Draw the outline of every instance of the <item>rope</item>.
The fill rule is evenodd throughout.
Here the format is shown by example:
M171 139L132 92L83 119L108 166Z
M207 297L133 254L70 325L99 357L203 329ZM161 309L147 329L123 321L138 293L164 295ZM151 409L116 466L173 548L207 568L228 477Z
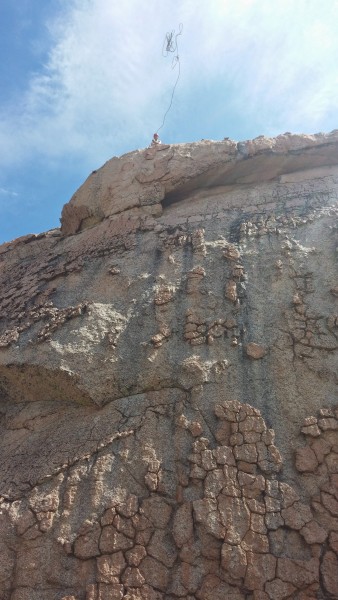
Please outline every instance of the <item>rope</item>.
M179 32L175 36L175 30L170 31L172 32L167 32L164 41L162 51L162 56L167 57L171 53L176 53L172 60L172 69L175 69L176 65L178 65L178 74L172 92L170 102L168 108L165 113L163 119L161 126L157 129L156 134L163 128L166 118L172 106L174 96L177 85L180 78L181 71L180 64L180 60L178 52L178 43L177 38L182 34L183 28L183 24L179 23Z

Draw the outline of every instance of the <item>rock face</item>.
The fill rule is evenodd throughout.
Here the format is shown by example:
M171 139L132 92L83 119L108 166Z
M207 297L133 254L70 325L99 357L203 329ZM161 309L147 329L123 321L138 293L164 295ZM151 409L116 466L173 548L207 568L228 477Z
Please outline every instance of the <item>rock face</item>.
M0 247L0 404L1 428L0 541L0 600L265 600L338 598L338 410L337 406L338 328L338 131L327 135L299 136L287 135L238 143L229 140L154 147L114 158L92 174L62 211L62 229L22 238Z

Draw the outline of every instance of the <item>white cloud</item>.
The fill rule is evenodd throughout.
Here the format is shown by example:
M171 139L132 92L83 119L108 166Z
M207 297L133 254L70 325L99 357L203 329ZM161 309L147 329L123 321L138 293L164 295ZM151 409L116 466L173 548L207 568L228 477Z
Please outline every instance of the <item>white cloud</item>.
M319 126L330 111L337 110L338 57L338 43L335 32L338 14L337 1L326 0L325 8L315 0L216 0L146 0L128 0L124 3L107 0L70 0L62 2L63 9L57 21L49 24L53 42L48 61L43 71L32 78L24 98L11 113L0 109L0 149L8 166L38 155L54 161L71 154L95 165L115 153L146 145L153 131L161 124L177 74L171 70L170 59L164 59L161 54L164 34L183 23L184 31L180 39L181 77L177 91L182 104L188 91L210 83L212 87L210 102L219 95L224 95L224 116L232 105L273 130L280 128L306 129L309 125ZM191 120L196 117L191 106Z
M11 198L18 197L18 193L13 190L8 189L3 187L0 187L0 196L13 197Z

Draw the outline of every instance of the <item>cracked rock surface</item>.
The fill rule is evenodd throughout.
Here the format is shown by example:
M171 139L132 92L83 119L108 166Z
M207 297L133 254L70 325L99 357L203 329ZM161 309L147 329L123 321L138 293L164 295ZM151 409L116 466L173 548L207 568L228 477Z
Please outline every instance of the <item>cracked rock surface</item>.
M338 132L305 136L287 134L238 143L229 140L147 148L113 159L91 175L62 211L61 229L27 236L0 246L0 449L0 600L225 600L338 599L338 267Z

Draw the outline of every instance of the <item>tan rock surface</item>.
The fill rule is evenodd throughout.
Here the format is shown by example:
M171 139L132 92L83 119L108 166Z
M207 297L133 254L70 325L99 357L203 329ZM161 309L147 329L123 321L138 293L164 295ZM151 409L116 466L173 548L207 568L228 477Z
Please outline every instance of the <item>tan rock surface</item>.
M310 136L286 135L243 142L204 142L139 150L109 161L86 181L63 210L61 229L16 240L0 247L0 410L1 442L0 517L0 600L221 600L338 599L337 577L338 517L338 422L337 391L338 319L337 296L338 132Z

